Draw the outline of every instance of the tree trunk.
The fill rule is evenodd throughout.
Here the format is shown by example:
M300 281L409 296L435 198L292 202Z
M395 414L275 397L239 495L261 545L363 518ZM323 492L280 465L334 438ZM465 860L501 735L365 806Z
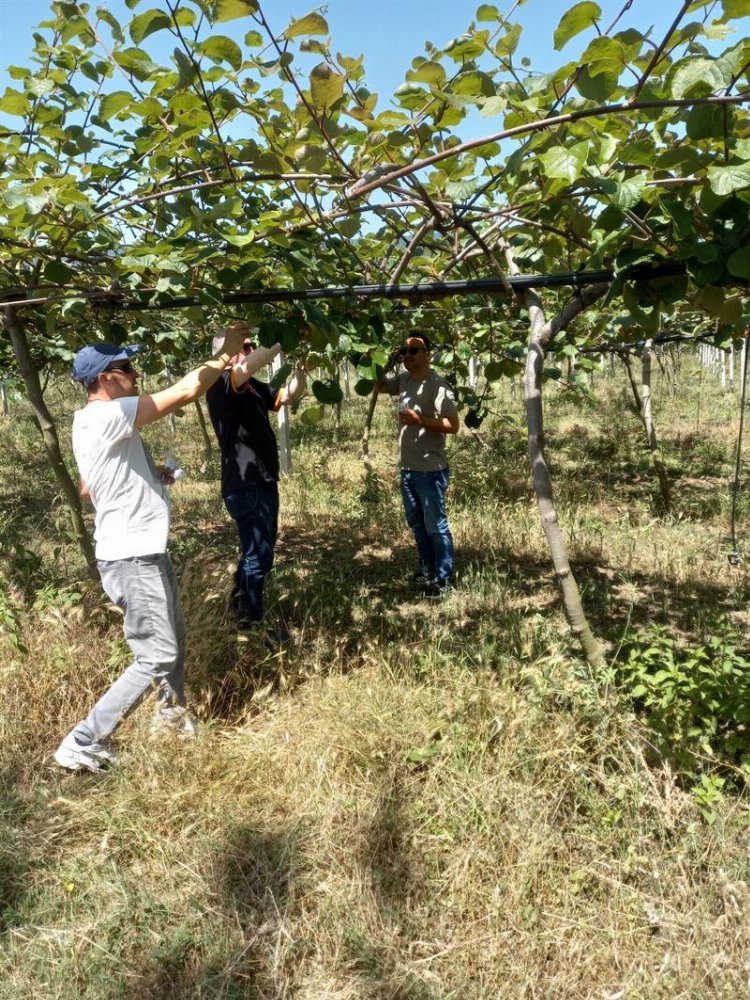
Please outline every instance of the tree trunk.
M578 314L607 292L609 284L591 285L578 297L570 301L556 318L547 322L539 296L532 290L525 291L524 298L530 317L530 333L524 379L524 394L528 434L528 449L537 504L563 598L566 614L573 633L579 639L589 664L597 667L603 662L604 650L602 644L592 632L584 612L577 583L571 569L567 550L554 505L551 479L545 455L542 397L542 379L545 351L555 334L566 327Z
M201 432L204 444L204 459L207 463L211 460L213 451L211 437L208 432L206 420L202 408L200 399L196 399L195 402L196 411Z
M15 309L5 308L4 313L5 324L9 332L12 346L43 441L46 453L64 498L70 510L73 530L87 566L88 575L93 579L99 578L93 546L84 522L78 490L65 465L60 448L56 425L45 403L38 375L30 356L28 341Z
M4 381L0 381L0 399L2 406L2 412L3 416L8 416L9 412L9 407L8 400L7 389L6 385Z

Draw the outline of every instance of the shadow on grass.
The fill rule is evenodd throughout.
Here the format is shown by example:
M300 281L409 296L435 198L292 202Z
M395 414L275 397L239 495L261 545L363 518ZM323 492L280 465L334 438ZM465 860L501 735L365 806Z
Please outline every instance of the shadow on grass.
M22 919L20 913L27 890L29 865L24 852L21 847L23 830L29 819L29 808L21 796L12 790L12 775L4 773L0 777L0 936L5 934L20 923Z
M439 638L441 652L468 661L471 649L484 650L499 664L509 657L533 658L544 653L551 629L529 629L528 618L558 615L564 611L550 560L506 546L487 550L463 545L457 553L458 592L454 603L439 608L426 602L411 581L416 553L409 532L399 517L384 536L379 533L380 521L361 515L354 518L312 517L287 524L278 545L276 569L267 584L267 615L289 629L293 642L277 653L266 648L262 635L230 636L226 617L214 626L218 637L210 655L216 670L191 672L191 684L199 683L208 715L234 721L272 692L296 686L314 673L357 669L374 650L413 649ZM659 574L622 573L593 553L574 560L573 567L592 628L607 641L618 644L625 628L655 621L685 632L699 630L718 611L733 611L750 593L736 593L698 578L682 584ZM232 524L214 525L211 546L203 546L208 562L233 561L236 555L236 538ZM186 612L189 625L197 622L186 595ZM581 655L572 639L568 640L571 655Z
M294 881L298 871L299 859L295 837L285 833L271 834L244 825L229 828L225 840L213 853L205 881L213 887L207 897L193 899L193 911L199 914L191 922L167 928L153 928L156 944L142 951L131 972L136 984L118 994L125 1000L182 1000L191 997L274 1000L288 995L289 980L293 980L296 954L303 943L293 941L284 924L290 907L294 906Z

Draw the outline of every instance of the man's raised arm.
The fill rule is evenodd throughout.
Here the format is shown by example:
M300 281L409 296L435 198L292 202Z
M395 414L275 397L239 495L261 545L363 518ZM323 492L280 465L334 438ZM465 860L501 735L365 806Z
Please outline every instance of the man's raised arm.
M136 427L141 428L198 399L216 382L232 358L240 352L248 330L246 323L238 322L225 329L222 344L213 357L186 375L173 385L154 394L139 397L136 421Z

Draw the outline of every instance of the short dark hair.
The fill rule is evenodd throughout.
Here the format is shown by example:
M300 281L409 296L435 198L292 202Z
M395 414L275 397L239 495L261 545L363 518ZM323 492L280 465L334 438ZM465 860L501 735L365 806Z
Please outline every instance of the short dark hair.
M407 334L405 338L406 341L413 339L421 339L424 345L426 351L431 351L431 343L429 339L426 334L416 331L418 332L412 332Z

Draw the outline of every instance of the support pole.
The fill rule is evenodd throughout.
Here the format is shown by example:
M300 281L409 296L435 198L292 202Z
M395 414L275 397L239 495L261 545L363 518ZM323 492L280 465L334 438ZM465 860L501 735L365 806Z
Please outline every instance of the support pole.
M278 436L281 473L288 476L292 470L292 463L290 433L288 407L282 406L278 412ZM275 375L281 369L285 363L283 352L279 352L272 360L272 370Z

